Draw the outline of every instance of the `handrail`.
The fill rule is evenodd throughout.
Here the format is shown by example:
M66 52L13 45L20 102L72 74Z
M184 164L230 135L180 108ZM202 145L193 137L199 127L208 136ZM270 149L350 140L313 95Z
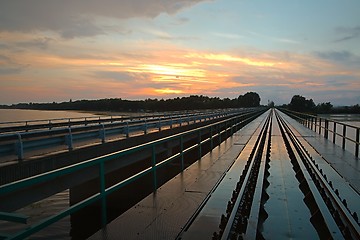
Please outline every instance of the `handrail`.
M134 116L97 116L84 117L66 118L60 118L42 119L19 121L14 121L0 122L0 134L17 131L26 131L40 129L48 129L50 130L55 127L62 127L67 126L69 127L79 125L97 124L108 122L112 123L117 122L129 121L147 119L176 116L178 117L188 115L193 115L206 114L220 112L229 112L233 111L232 109L224 111L225 110L217 110L205 112L191 112L183 113L185 112L168 113ZM28 124L30 123L44 123L42 124ZM81 121L75 121L79 119ZM13 124L19 124L14 126Z
M348 151L348 147L346 147L346 140L356 145L355 146L354 154L358 159L359 155L359 150L360 140L359 142L360 134L360 127L353 126L348 124L333 120L329 118L325 118L314 115L297 112L282 108L278 109L292 117L301 123L305 126L319 134L324 136L325 139L329 139L329 131L332 135L332 142L337 145L336 138L337 136L341 138L341 148ZM348 128L355 130L355 139L351 138L347 136ZM341 128L342 133L338 130L337 125L343 126ZM329 126L329 123L332 123L332 130Z
M143 131L146 135L149 128L156 128L161 132L161 127L166 125L172 128L174 124L179 124L180 127L186 121L188 125L192 122L214 119L224 116L231 116L235 114L239 114L239 111L232 110L234 111L229 111L210 113L201 113L188 115L184 114L157 118L138 120L130 122L128 121L117 123L111 123L82 126L62 128L49 130L26 132L20 132L9 134L0 134L0 157L16 155L20 162L24 157L24 153L33 150L45 149L52 147L67 146L69 151L73 150L74 142L86 140L101 140L101 143L105 143L107 139L105 138L112 135L125 134L126 139L130 136L130 132ZM241 109L240 113L255 111L254 109Z
M210 141L212 147L213 138L217 136L220 140L223 133L234 133L234 132L266 111L264 108L255 112L245 113L204 126L142 144L99 157L88 160L48 172L0 186L0 197L13 192L18 192L25 188L32 187L50 180L73 173L92 166L98 166L99 170L100 186L99 192L53 216L47 218L31 226L28 226L23 230L10 236L8 239L22 239L31 235L37 232L55 222L93 203L98 200L101 200L102 210L102 222L103 226L107 224L106 208L106 196L139 178L149 173L153 173L153 180L154 192L157 188L157 179L156 174L157 168L174 160L180 157L182 169L184 171L183 155L195 147L201 149L201 145ZM151 149L152 157L151 156L152 165L117 183L111 186L105 187L105 175L104 164L109 161L117 159L121 157L144 149ZM163 161L157 162L155 151L156 146L170 140L174 140L179 141L180 145L179 151ZM183 140L184 136L191 134L199 134L206 129L211 135L205 139L201 139L195 144L184 149ZM221 144L221 139L218 143ZM201 154L201 150L198 152Z

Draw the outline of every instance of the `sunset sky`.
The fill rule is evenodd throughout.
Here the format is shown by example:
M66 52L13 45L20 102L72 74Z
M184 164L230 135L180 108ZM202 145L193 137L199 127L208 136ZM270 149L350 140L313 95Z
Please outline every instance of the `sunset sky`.
M269 99L278 104L289 103L293 95L297 94L313 99L315 103L330 102L334 105L349 105L360 104L360 0L354 0L0 0L0 104L9 104L23 102L58 102L83 99L116 98L130 99L165 98L199 95L234 98L249 91L258 92L264 105Z

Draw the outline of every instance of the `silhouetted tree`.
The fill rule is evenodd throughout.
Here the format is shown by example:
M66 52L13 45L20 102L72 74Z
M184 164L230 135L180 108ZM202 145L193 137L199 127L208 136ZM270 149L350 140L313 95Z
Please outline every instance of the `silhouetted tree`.
M260 105L260 98L258 94L253 92L249 92L244 95L240 95L239 98L229 99L230 98L221 99L218 97L211 97L200 95L192 95L188 97L169 99L159 99L132 100L124 100L120 98L116 98L93 100L75 100L58 103L54 102L50 103L20 103L9 106L9 108L15 108L47 110L77 110L100 111L127 111L131 112L136 111L168 111L189 110L212 109L226 108L247 107L256 107Z
M241 95L238 97L239 107L256 107L260 106L260 97L257 93L253 92L248 92L244 95Z
M300 112L312 112L315 108L315 104L312 99L308 100L304 97L299 95L294 95L291 100L291 101L289 105L289 109Z
M332 111L333 105L329 102L325 102L327 103L321 103L316 106L316 112L319 113L330 113Z

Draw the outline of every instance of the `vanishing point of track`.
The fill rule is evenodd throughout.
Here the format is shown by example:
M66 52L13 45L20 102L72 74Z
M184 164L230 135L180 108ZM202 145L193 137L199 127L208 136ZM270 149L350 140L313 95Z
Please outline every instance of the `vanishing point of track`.
M357 213L348 206L346 198L342 196L342 191L346 197L354 193L355 200L358 195L351 187L338 189L327 174L335 174L322 168L308 151L303 142L298 139L296 131L288 124L277 110L271 110L262 127L259 135L228 203L226 212L220 217L219 230L214 232L213 239L267 239L273 237L280 238L325 239L360 239L360 228Z

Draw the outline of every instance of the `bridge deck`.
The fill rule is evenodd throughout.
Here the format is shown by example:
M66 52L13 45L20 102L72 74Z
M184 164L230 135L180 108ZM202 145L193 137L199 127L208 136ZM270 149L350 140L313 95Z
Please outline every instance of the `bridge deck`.
M89 239L175 239L186 228L188 223L192 223L191 228L181 235L181 239L211 239L214 229L218 228L221 214L226 212L226 206L237 179L245 164L267 114L265 113L239 131L210 153L158 189L156 193L151 194L109 224ZM279 113L289 124L319 166L328 174L328 178L334 182L334 188L339 189L343 198L347 199L348 206L360 214L359 198L350 198L350 193L342 192L343 186L349 184L358 194L360 190L360 161L354 155L320 136L284 114ZM269 184L276 187L267 189L268 194L274 196L271 201L265 205L269 214L273 211L275 217L269 218L267 223L264 227L264 236L272 234L271 221L277 223L276 215L283 218L278 211L290 211L297 210L303 204L301 194L296 198L286 199L299 204L286 205L282 208L271 208L271 206L279 206L281 195L286 196L293 193L291 186L291 181L296 183L296 179L289 180L286 173L287 169L291 168L289 161L279 161L288 158L280 136L279 128L274 124L272 135L273 141L270 172L270 176L275 176L279 171L285 173L284 178L269 177ZM206 202L206 206L200 212L196 212L204 202ZM300 224L300 228L308 226Z
M241 152L248 151L245 147L253 144L250 139L258 130L258 128L268 114L264 114L253 121L224 142L210 153L203 156L201 160L193 164L181 173L158 189L156 193L151 194L140 202L113 221L97 233L93 235L90 239L175 239L179 233L216 185L222 178L238 157ZM221 204L213 207L220 207L222 212L223 205ZM233 185L228 189L231 193Z

